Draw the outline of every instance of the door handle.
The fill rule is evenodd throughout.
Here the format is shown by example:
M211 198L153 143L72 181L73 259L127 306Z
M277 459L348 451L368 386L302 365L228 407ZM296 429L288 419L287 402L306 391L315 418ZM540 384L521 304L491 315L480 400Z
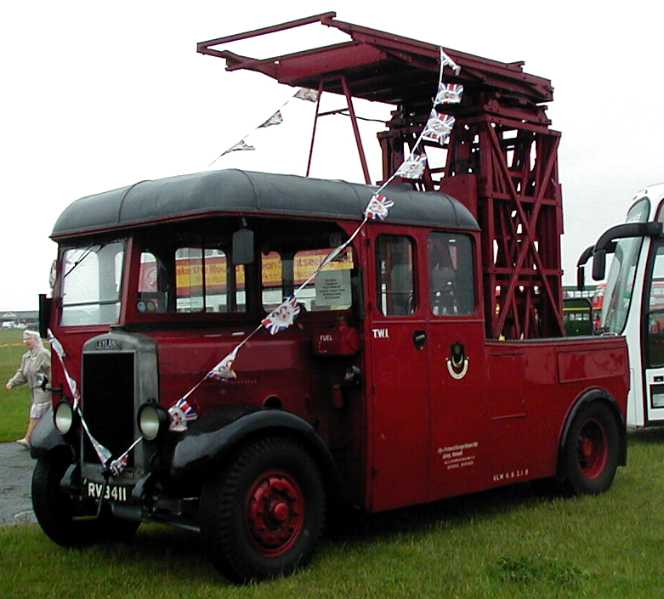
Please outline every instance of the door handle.
M413 334L413 341L415 346L418 351L422 349L426 342L427 336L425 331L421 330L416 330Z

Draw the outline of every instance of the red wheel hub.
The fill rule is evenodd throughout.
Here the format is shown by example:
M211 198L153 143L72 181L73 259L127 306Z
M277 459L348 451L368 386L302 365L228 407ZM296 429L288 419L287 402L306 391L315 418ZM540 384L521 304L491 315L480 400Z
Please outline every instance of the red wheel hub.
M577 444L579 465L584 476L593 479L598 477L604 472L608 458L608 444L606 431L602 423L594 419L589 419L583 426L580 431Z
M304 522L304 498L299 485L291 476L282 471L270 471L260 475L250 488L247 498L247 522L251 538L262 554L268 557L278 557L290 550L296 543L302 531Z

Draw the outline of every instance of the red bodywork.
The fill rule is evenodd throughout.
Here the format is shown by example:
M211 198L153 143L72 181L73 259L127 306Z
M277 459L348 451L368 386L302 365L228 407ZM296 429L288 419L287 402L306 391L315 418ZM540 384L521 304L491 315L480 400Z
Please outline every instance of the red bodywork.
M502 342L486 341L482 295L479 291L473 315L434 317L428 300L427 239L433 229L374 223L353 242L354 259L364 274L365 319L348 325L349 314L309 313L300 316L295 326L273 337L262 331L246 347L234 365L239 378L224 383L208 380L192 396L202 418L221 405L281 407L314 424L337 461L354 503L374 512L556 474L562 432L569 414L578 399L588 390L601 388L614 397L624 418L628 383L628 362L624 339L617 337ZM137 242L129 241L129 264L124 273L123 306L119 325L128 330L152 317L152 328L140 333L154 338L158 345L160 403L167 409L190 388L254 326L249 323L204 325L173 331L170 326L184 315L144 315L135 310L141 270ZM419 304L412 316L384 317L377 306L375 241L378 234L408 235L414 242ZM60 327L57 296L50 325L67 352L67 363L72 372L79 373L82 342L109 329L105 327ZM453 344L462 344L470 365L465 378L452 378L447 363ZM354 362L362 370L362 385L347 389L341 383L345 369ZM424 333L426 341L420 350L414 342L414 335ZM59 366L54 363L55 386L63 384ZM475 249L481 244L480 233L472 234ZM481 275L476 267L475 285L481 291ZM339 223L345 230L352 230L354 223Z

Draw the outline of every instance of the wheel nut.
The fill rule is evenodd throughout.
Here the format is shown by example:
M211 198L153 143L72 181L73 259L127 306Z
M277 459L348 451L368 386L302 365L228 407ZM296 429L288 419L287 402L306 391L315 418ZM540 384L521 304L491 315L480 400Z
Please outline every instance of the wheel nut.
M289 513L288 506L284 503L280 501L273 509L273 515L276 520L280 522L284 522L288 517Z

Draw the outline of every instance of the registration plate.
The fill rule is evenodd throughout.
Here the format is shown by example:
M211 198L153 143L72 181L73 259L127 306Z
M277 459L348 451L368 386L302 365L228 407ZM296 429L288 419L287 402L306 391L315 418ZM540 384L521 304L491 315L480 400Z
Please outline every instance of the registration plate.
M125 486L111 485L89 481L87 481L85 485L85 492L88 497L94 499L98 499L102 498L107 501L126 502L130 496L130 488Z

